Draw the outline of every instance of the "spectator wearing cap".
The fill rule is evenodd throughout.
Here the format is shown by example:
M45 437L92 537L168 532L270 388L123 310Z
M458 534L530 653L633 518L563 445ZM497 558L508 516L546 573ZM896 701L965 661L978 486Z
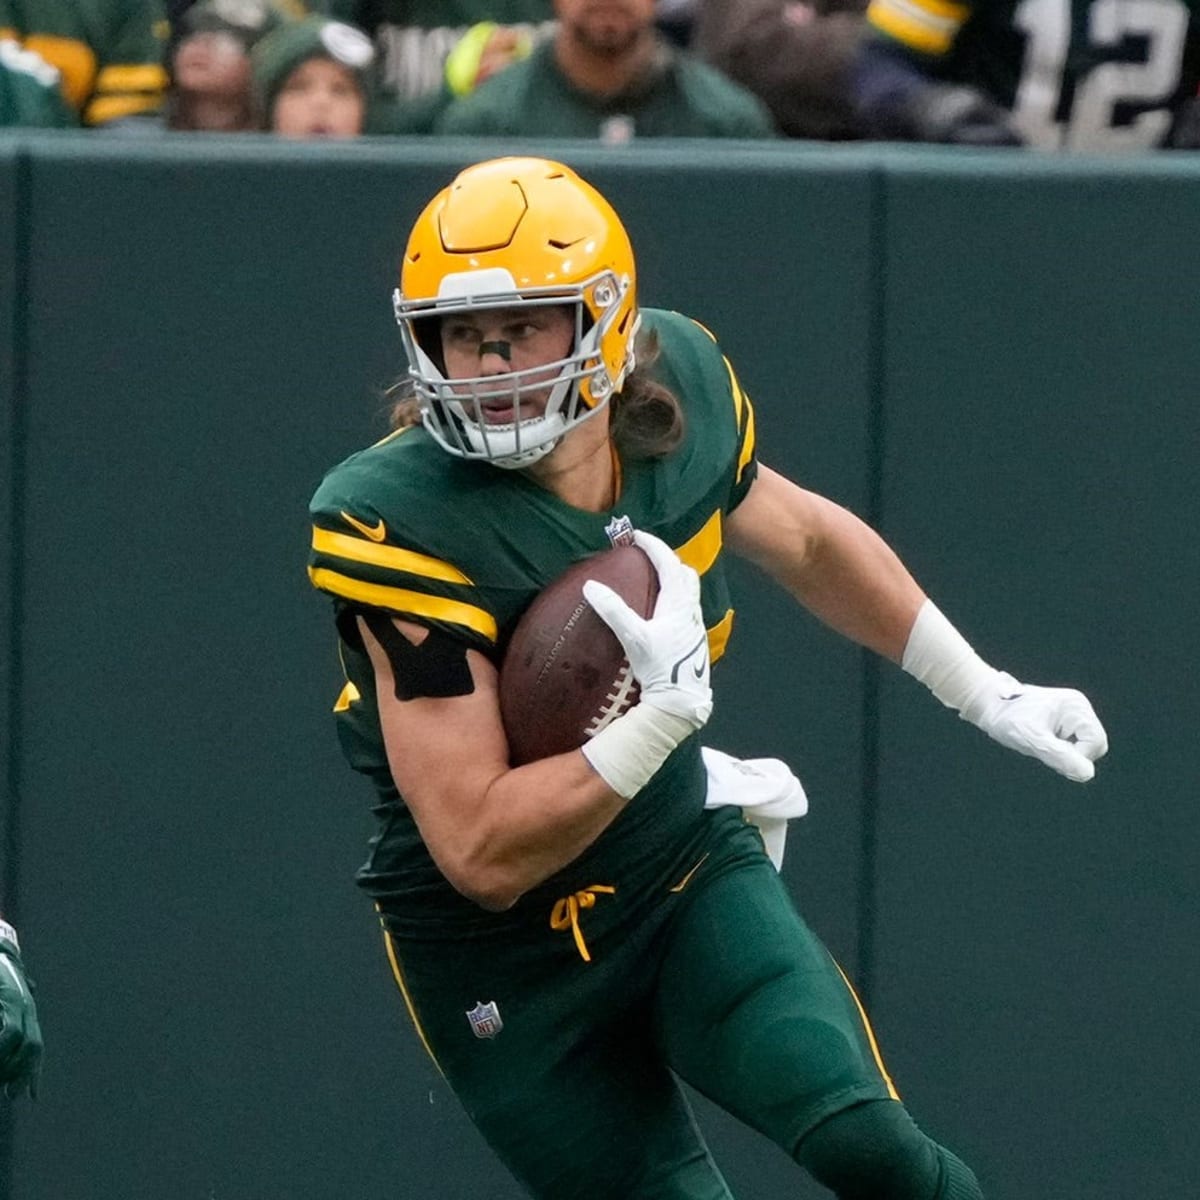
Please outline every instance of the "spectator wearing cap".
M636 137L770 137L776 132L764 104L753 94L673 45L655 25L655 0L553 0L558 23L552 40L536 46L529 57L508 67L447 108L434 126L437 133L473 136L596 138L606 142L624 142Z
M183 12L178 22L178 39L171 56L171 81L167 104L167 127L174 130L228 132L258 129L251 85L250 53L259 40L285 23L288 18L279 6L264 0L201 0Z
M377 54L376 80L379 99L385 103L389 133L429 133L437 117L455 98L466 94L492 74L527 55L532 44L551 35L553 14L552 0L327 0L328 15L354 23L374 38Z
M370 39L356 27L317 16L285 25L266 36L256 45L252 54L252 72L260 127L285 137L299 139L356 137L367 131L371 97L371 71L375 54Z

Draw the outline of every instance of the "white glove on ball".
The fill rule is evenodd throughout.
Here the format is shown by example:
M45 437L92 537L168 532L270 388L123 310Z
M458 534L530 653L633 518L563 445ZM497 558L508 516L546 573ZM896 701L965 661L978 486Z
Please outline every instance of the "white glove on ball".
M700 606L700 580L695 570L683 563L664 541L639 529L634 535L634 542L648 555L659 577L659 591L652 616L644 620L614 590L599 581L589 580L583 586L583 596L620 641L640 688L640 701L687 720L696 730L706 723L712 711L708 643Z
M617 794L629 799L644 787L678 745L707 722L712 710L708 642L700 607L699 575L680 560L666 543L646 532L636 531L633 539L652 561L659 578L659 591L652 616L646 620L632 610L610 587L592 579L583 584L583 596L622 644L641 693L637 704L587 741L581 750L594 769Z

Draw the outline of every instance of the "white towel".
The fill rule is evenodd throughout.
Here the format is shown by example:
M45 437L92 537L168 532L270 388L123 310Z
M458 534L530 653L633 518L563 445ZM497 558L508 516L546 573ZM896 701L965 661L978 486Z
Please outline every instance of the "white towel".
M742 808L747 819L759 828L768 854L777 870L781 869L785 846L788 820L805 815L808 809L808 800L802 785L786 763L774 758L739 759L705 745L701 750L708 777L707 808L734 806Z

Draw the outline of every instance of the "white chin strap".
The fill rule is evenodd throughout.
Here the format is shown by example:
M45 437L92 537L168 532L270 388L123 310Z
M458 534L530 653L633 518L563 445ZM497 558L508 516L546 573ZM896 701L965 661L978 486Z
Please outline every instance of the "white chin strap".
M465 437L472 450L486 457L490 464L503 469L519 469L533 464L551 452L557 445L566 430L566 424L561 411L520 422L520 439L514 425L486 429L471 421L464 420Z

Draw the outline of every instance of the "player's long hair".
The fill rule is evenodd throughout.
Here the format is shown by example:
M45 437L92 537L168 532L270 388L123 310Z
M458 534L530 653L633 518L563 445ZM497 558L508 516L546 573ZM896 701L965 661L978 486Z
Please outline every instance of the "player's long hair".
M683 438L685 427L683 408L677 396L653 376L652 369L660 350L657 334L652 331L638 337L635 369L627 376L621 389L609 402L611 412L610 435L622 456L631 460L663 457L679 445ZM421 424L419 404L407 375L385 391L385 399L390 402L389 425L392 431Z

